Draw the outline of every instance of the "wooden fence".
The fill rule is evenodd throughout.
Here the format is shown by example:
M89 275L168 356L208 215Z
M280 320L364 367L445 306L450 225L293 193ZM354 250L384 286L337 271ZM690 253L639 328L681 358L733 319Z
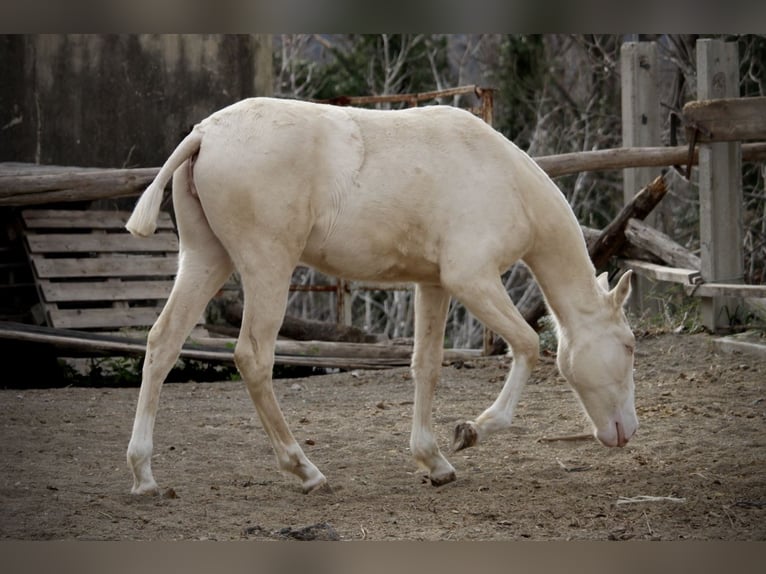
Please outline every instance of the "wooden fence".
M631 92L623 97L624 121L627 125L624 136L625 146L621 148L534 158L551 177L586 171L629 170L683 165L688 176L691 166L699 165L702 249L697 261L682 253L680 259L644 260L623 257L622 265L655 280L683 283L689 294L703 297L706 325L713 330L721 326L723 308L732 303L726 297L766 297L766 286L741 285L742 270L741 209L741 161L766 161L766 142L741 140L766 140L766 98L732 98L730 92L720 90L720 85L738 85L730 70L736 67L737 58L729 44L705 39L698 46L700 74L700 99L687 105L682 114L689 145L672 147L651 145L654 135L642 136L646 106L660 105L644 94L642 81L657 81L651 78L651 42L625 46L623 52L624 92ZM18 164L0 164L0 206L24 206L93 200L137 195L153 180L159 168L127 169L112 170ZM472 111L492 123L492 90L471 85L445 91L378 97L342 98L332 103L343 105L364 105L398 102L415 105L423 101L474 93L481 103ZM625 217L621 231L629 244L646 249L647 241L656 247L660 239L650 231ZM339 283L321 288L337 293L339 321L350 324L350 300L345 295L353 288L385 288L381 286ZM626 202L632 200L636 185L646 185L652 180L626 177ZM669 265L669 260L684 261L687 266ZM488 336L485 340L485 352L489 349L491 341ZM638 67L642 73L626 73ZM305 291L307 286L294 286Z

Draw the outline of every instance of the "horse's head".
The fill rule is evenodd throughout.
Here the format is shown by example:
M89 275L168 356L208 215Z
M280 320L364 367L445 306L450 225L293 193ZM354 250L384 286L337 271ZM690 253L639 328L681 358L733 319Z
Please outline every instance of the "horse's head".
M624 446L637 430L638 424L634 400L633 362L635 339L624 314L623 307L630 293L630 270L623 275L614 289L609 290L607 274L603 273L598 279L602 308L586 322L576 326L576 330L569 329L560 333L557 364L561 372L574 389L593 424L595 437L606 446Z

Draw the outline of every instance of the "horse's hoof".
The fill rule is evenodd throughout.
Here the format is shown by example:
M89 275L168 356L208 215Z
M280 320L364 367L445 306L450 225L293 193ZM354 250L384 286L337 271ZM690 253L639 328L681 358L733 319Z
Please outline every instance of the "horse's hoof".
M151 483L146 485L135 485L131 490L131 494L135 496L157 496L161 495L159 487L156 483Z
M454 471L440 477L429 476L430 482L432 486L437 487L450 483L456 480L456 475Z
M453 447L454 451L457 451L476 445L478 441L478 431L474 422L464 422L458 424L454 430L453 441Z
M302 490L303 494L308 494L313 492L332 493L333 489L328 484L325 477L320 473L318 477L312 480L304 482L302 486Z

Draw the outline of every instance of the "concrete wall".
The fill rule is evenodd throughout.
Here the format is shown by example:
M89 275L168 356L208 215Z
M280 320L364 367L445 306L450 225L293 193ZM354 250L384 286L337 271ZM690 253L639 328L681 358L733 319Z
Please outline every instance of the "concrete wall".
M271 38L266 35L75 35L0 35L0 149L0 161L16 161L48 164L105 167L157 167L194 124L215 110L246 97L272 94Z

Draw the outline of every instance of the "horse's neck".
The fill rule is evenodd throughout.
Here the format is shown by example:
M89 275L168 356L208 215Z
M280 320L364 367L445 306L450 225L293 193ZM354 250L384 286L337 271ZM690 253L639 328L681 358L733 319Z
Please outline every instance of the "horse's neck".
M560 325L565 328L575 328L584 318L598 310L600 300L599 296L600 288L597 283L594 268L589 256L581 229L572 216L559 210L547 213L546 229L538 238L534 249L524 257L525 261L532 271L549 306ZM557 218L554 213L560 214Z

